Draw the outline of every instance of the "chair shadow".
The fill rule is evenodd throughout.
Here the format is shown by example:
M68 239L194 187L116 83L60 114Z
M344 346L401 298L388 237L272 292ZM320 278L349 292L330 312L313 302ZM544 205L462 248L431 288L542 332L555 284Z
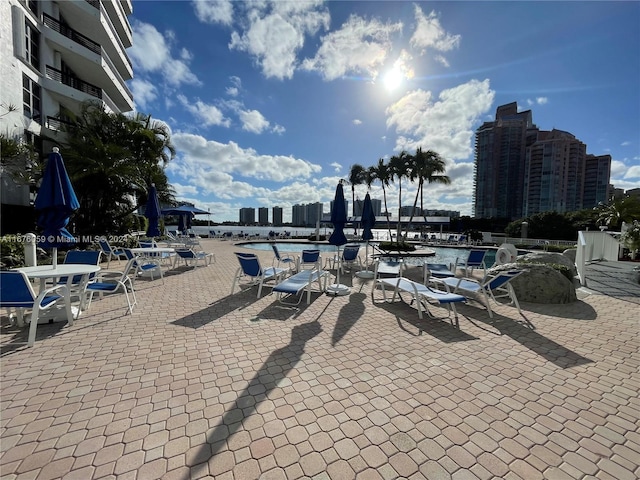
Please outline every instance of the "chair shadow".
M463 331L451 323L450 319L444 317L432 318L424 312L424 317L421 321L416 308L403 301L398 301L391 303L384 302L383 300L378 300L372 303L376 307L381 308L394 315L398 324L399 328L414 336L420 336L423 332L432 336L445 343L449 343L474 340L478 338ZM417 329L417 332L413 332L406 327L405 324L411 325ZM430 304L429 308L437 308L446 310L446 307L436 307Z
M506 335L540 356L553 363L557 366L564 369L586 364L593 363L593 360L586 358L575 352L540 334L535 331L535 327L527 320L523 313L524 322L500 315L494 311L494 318L484 317L466 317L473 325L489 332L493 331L489 327L494 327L497 331L492 332L496 335ZM478 308L473 306L467 306L464 308Z
M268 399L269 395L288 374L300 360L305 350L305 346L307 342L322 332L322 328L317 319L313 321L292 327L290 343L273 351L249 382L243 391L239 393L233 405L227 409L217 425L207 436L206 442L201 445L193 455L192 475L208 468L207 462L224 448L225 443L239 430L247 419L256 412L261 402Z
M542 304L526 302L521 302L522 309L527 311L552 317L557 317L566 319L585 320L595 320L597 317L597 313L593 307L587 303L581 300L580 300L567 304Z

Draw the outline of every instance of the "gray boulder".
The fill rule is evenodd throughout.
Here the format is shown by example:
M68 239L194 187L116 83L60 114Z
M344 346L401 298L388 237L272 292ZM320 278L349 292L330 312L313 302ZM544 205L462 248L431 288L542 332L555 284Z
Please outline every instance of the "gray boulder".
M570 249L564 250L562 254L563 255L568 258L573 263L571 264L575 264L575 261L577 253L577 249L576 248L572 248Z
M489 270L487 274L494 275L499 272L517 269L523 269L526 271L511 281L514 290L519 301L535 303L552 304L562 304L575 302L577 298L574 284L564 275L548 265L540 264L529 264L525 265L516 263L512 263L494 267Z
M565 266L571 269L572 274L576 276L575 262L563 253L541 252L533 252L518 257L518 260L525 263L548 264L557 264Z

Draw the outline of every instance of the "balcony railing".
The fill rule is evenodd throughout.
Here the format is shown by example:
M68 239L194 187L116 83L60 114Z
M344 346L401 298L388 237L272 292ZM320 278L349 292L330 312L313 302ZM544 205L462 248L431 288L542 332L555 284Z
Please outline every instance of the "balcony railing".
M75 89L102 100L102 89L94 85L84 81L76 77L66 74L59 70L51 66L47 65L46 68L46 73L48 77L71 87Z
M99 55L101 54L101 46L97 43L73 29L60 23L59 21L44 12L43 17L44 24L53 30L90 50Z
M58 118L57 117L47 116L46 119L46 126L51 130L61 131L66 126L70 126L74 124L69 121Z

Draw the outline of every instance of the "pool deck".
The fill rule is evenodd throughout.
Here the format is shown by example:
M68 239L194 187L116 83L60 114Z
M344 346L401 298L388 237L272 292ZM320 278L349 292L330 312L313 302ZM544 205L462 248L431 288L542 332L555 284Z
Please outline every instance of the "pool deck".
M233 251L256 252L264 265L271 265L273 253L234 246L233 242L206 238L202 248L217 255L212 266L169 270L163 281L136 280L138 304L129 316L122 295L96 300L70 328L62 323L39 326L35 348L15 344L26 339L26 331L12 326L3 311L0 334L1 358L0 479L140 479L317 479L636 479L640 477L640 287L626 282L622 274L635 265L604 262L589 265L588 287L579 289L579 301L566 305L522 304L523 316L507 304L496 307L494 320L477 304L461 305L459 330L446 319L418 319L417 309L405 303L383 304L380 291L371 296L371 281L343 274L339 282L352 286L351 295L338 297L313 293L310 306L283 307L268 289L256 300L257 287L229 293L238 264ZM432 307L433 314L446 317L446 308ZM409 268L408 276L419 276L420 268Z

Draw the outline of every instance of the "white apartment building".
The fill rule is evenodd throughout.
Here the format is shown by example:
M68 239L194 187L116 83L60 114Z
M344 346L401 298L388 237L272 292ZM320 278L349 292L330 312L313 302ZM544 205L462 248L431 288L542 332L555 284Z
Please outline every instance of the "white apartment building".
M50 151L53 139L60 138L62 125L74 114L80 113L80 104L86 100L101 101L107 111L119 113L133 110L133 96L125 82L133 77L133 68L125 50L132 45L132 32L128 19L133 10L131 0L1 0L0 5L0 133L6 136L32 143L43 156ZM28 187L25 195L24 187L16 185L3 173L1 199L3 204L28 205Z

